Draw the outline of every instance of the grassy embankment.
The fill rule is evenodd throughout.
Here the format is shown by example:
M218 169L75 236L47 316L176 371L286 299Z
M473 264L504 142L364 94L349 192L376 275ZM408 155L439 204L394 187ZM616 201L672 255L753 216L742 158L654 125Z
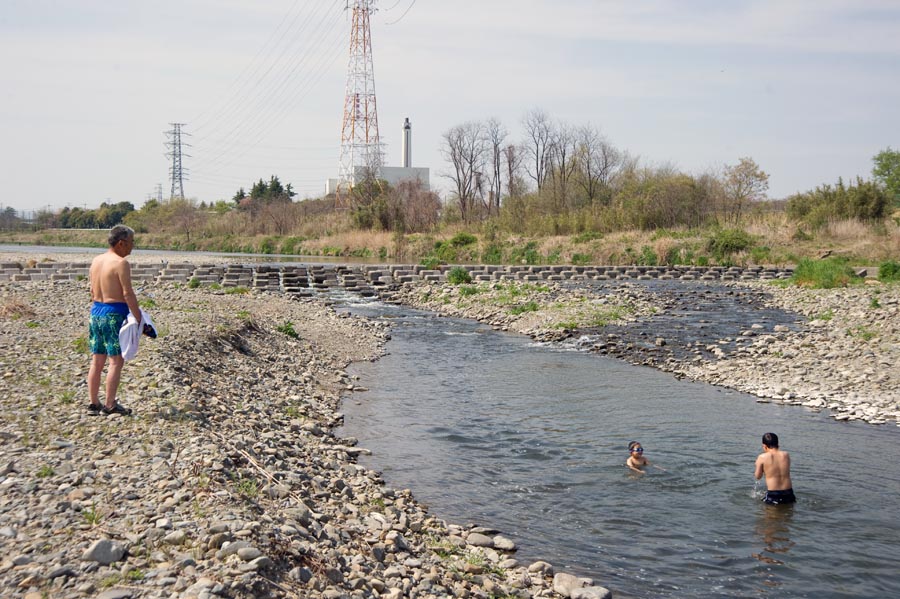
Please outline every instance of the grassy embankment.
M689 265L795 265L805 258L819 258L826 254L843 257L852 265L873 265L900 258L900 227L894 219L873 223L851 220L835 221L811 232L779 212L745 218L739 225L726 229L710 227L620 231L607 233L590 232L566 236L523 236L504 233L489 223L465 228L459 225L441 227L431 233L401 235L380 231L362 231L341 227L335 232L324 231L307 236L243 235L219 235L197 232L191 235L175 232L148 232L138 234L138 248L180 251L206 251L313 256L335 256L367 258L392 262L520 264ZM105 247L106 231L49 229L35 232L0 232L0 243L60 246Z

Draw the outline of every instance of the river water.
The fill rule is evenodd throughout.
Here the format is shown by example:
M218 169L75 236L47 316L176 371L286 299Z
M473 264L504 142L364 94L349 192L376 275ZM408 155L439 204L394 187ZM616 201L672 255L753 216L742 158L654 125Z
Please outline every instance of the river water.
M356 437L374 453L362 462L381 471L390 487L409 488L437 516L451 522L494 527L517 542L520 561L549 560L557 569L591 577L620 597L900 597L900 428L834 421L825 414L799 408L757 403L752 396L675 378L668 374L593 354L539 345L525 337L497 332L475 322L441 317L385 304L358 302L347 306L354 313L392 320L395 324L387 355L375 362L354 365L351 370L370 391L345 398L345 425L339 434ZM762 504L752 475L762 433L775 431L792 457L797 505L775 508ZM629 440L640 440L650 461L660 467L638 476L624 467Z

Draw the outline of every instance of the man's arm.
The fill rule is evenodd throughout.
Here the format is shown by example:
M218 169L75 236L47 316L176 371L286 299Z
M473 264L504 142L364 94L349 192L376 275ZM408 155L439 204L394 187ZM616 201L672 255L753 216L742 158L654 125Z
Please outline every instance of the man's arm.
M758 480L762 477L764 473L763 460L764 455L759 455L756 461L755 468L755 479Z
M130 264L123 259L119 276L124 298L132 314L138 323L142 321L139 305L132 285Z

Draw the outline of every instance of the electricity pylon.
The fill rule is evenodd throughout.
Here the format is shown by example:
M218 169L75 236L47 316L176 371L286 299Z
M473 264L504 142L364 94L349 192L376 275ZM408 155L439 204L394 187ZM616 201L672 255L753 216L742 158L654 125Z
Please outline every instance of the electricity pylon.
M337 194L337 206L346 208L350 189L360 180L378 177L383 163L382 150L379 136L370 25L370 15L374 10L375 0L350 0L347 5L348 11L352 6L352 16L349 61L343 115L341 140L340 177Z
M183 123L170 123L173 129L165 133L171 139L164 144L170 150L165 154L167 158L172 158L172 164L169 171L171 183L171 192L170 199L185 199L184 192L183 181L189 174L187 170L183 168L182 158L191 156L182 153L182 145L189 147L189 144L182 144L182 135L190 135L182 131Z

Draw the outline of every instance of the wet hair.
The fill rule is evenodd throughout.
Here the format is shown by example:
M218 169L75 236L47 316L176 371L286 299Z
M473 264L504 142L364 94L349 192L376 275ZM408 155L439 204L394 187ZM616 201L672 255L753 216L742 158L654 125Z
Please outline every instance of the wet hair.
M132 239L134 235L134 230L126 225L118 224L111 228L108 238L108 243L110 247L114 246L120 241Z
M767 447L777 449L779 446L779 442L778 437L775 433L767 432L762 437L762 444Z
M628 443L628 449L630 453L634 448L636 446L640 445L640 443L636 441L632 441Z

